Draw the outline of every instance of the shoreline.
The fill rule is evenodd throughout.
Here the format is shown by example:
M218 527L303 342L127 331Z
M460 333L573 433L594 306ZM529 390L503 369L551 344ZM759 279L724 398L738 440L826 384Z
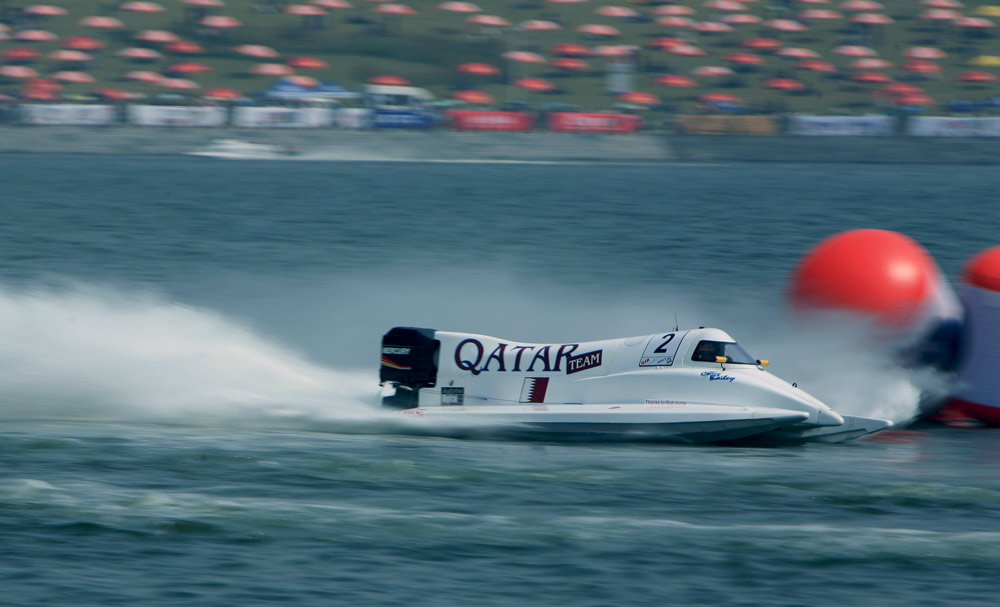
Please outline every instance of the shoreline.
M0 125L0 153L171 155L188 153L219 139L234 139L292 147L302 152L293 159L337 161L535 162L655 163L690 162L859 163L906 164L1000 164L1000 138L955 138L899 136L701 135L650 132L623 134L458 131L450 130L414 131L401 130L283 129L112 126L46 126Z

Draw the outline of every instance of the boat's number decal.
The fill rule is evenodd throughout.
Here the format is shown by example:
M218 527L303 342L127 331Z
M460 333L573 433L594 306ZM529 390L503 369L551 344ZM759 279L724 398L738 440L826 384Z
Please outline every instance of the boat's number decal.
M653 354L666 354L667 352L666 346L671 343L675 336L675 334L671 333L663 336L665 339L653 352Z
M651 335L642 356L639 362L639 366L669 366L673 364L679 345L686 331L661 334Z

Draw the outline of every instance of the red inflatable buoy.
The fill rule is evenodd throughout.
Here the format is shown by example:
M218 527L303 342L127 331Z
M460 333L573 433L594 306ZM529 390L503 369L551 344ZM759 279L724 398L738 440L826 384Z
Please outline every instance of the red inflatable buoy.
M920 244L898 232L876 229L860 229L840 233L824 239L804 255L793 274L789 297L796 310L843 310L857 312L889 327L904 328L919 325L930 316L953 316L958 308L954 293L944 281L936 262Z

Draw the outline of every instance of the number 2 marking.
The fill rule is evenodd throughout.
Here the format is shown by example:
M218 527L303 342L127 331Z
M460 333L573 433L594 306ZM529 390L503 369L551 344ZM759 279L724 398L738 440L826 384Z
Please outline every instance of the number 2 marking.
M664 354L668 351L665 348L672 340L676 335L672 333L662 336L666 339L652 352L655 354Z

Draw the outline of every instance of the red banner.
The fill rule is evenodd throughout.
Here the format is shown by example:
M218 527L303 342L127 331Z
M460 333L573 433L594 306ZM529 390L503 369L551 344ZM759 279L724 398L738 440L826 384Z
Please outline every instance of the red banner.
M533 128L535 120L532 114L524 112L485 111L467 110L449 110L445 113L450 119L452 128L460 130L485 130L508 131L526 131Z
M572 132L613 133L635 133L641 125L641 119L638 115L626 114L592 113L570 113L561 112L549 114L548 129L553 131Z

